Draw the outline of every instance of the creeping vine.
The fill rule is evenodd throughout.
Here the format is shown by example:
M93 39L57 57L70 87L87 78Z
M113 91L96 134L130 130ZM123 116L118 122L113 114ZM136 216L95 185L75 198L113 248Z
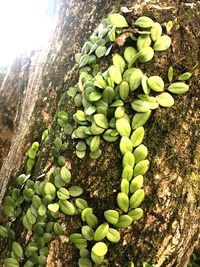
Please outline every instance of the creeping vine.
M48 246L55 235L64 235L64 230L59 222L60 214L71 216L76 214L80 214L82 222L81 232L70 234L69 239L79 251L80 257L77 264L81 267L90 267L94 264L99 265L104 264L110 243L119 243L121 229L126 228L143 216L143 210L140 206L146 196L143 187L144 177L149 168L148 149L143 143L145 132L144 126L150 117L152 111L160 107L170 107L175 103L172 94L185 94L190 87L184 82L191 77L191 73L187 72L182 74L174 82L173 67L168 68L168 76L169 86L165 85L163 79L158 76L147 76L138 67L133 67L135 63L144 64L152 60L155 52L160 52L169 48L171 44L171 39L169 35L172 26L172 22L168 23L163 35L163 28L158 22L154 22L151 18L143 16L136 20L132 29L122 15L115 13L102 21L98 29L98 33L92 34L79 53L74 56L80 68L80 74L76 85L68 89L67 94L74 99L74 104L77 108L77 112L73 115L74 125L69 124L68 114L65 110L57 112L56 118L62 134L56 137L52 145L51 151L56 165L48 181L41 181L41 177L35 181L31 180L31 174L39 148L39 142L34 142L28 152L27 173L19 176L17 180L18 186L12 190L11 195L5 198L4 207L5 214L13 220L21 215L23 225L29 232L30 240L23 246L16 241L14 231L8 227L0 226L0 236L9 240L11 250L3 262L5 267L22 265L26 267L33 266L45 266L48 253ZM80 196L83 192L81 187L73 184L71 173L67 166L63 152L67 150L69 144L64 140L66 135L78 141L76 147L76 154L79 159L83 159L88 151L91 159L98 159L102 153L101 147L102 139L108 142L115 142L119 139L119 147L122 157L121 183L116 199L117 209L104 211L104 222L99 225L99 219L86 200ZM101 58L109 56L113 50L114 43L120 46L119 53L112 54L112 64L106 71L102 72L99 65ZM43 142L48 138L49 130L44 130L42 137ZM152 265L143 262L143 267ZM129 266L134 266L132 261ZM24 206L25 201L29 204ZM128 40L130 45L126 46ZM133 109L131 113L129 106Z

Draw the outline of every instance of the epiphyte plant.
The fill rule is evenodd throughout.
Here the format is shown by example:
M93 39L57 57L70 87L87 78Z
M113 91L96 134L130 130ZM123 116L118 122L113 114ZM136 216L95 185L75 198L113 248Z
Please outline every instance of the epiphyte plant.
M171 22L167 24L166 31L163 35L163 28L160 24L145 16L139 17L131 28L124 17L115 12L101 22L98 32L91 35L89 39L83 46L80 53L75 54L75 59L80 69L79 78L76 85L69 88L67 92L68 96L73 98L77 111L73 114L74 124L70 125L67 111L58 111L56 117L57 123L60 128L60 136L56 137L52 145L52 154L54 161L54 169L48 181L31 180L31 172L34 168L35 159L39 148L39 143L35 142L28 151L27 174L23 174L18 177L18 187L13 189L11 195L6 197L4 209L7 216L13 219L19 217L23 210L22 222L25 228L32 234L29 243L23 248L15 239L15 232L8 227L0 226L0 236L10 239L11 252L4 262L5 267L18 266L23 263L24 267L35 266L44 266L48 253L48 245L55 236L63 235L65 232L60 221L60 214L67 216L72 216L76 214L80 214L82 225L80 232L70 234L69 239L79 251L78 266L83 267L89 267L95 264L99 266L103 263L111 243L116 243L120 241L122 231L143 216L143 210L140 206L144 199L145 193L143 186L150 163L148 159L148 149L143 143L145 132L144 126L154 110L160 107L171 107L174 103L173 93L181 95L187 92L189 87L185 82L191 77L191 73L187 72L182 74L174 81L172 65L168 70L168 86L166 86L163 78L157 75L149 76L137 67L152 60L155 53L167 50L171 44L171 39L168 34L172 26ZM118 143L122 158L121 181L116 197L116 209L109 209L104 211L104 220L98 218L93 210L85 199L80 197L83 192L81 187L73 184L72 174L67 166L63 152L67 150L68 144L62 134L76 140L76 155L80 160L84 159L88 151L91 159L97 159L102 155L101 142L105 141ZM102 72L100 65L106 61L105 57L112 58L112 65ZM46 129L42 136L42 141L45 141L49 133ZM112 54L115 45L119 45L117 51ZM24 210L23 206L24 201L29 204ZM150 266L144 262L143 266Z

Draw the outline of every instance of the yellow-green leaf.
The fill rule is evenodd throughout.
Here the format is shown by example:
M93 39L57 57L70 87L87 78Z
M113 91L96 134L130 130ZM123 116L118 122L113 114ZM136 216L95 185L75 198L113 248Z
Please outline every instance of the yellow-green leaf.
M122 211L127 212L129 207L129 200L128 196L124 193L118 193L117 198L117 202L119 207Z
M111 78L116 84L120 84L121 80L122 82L122 77L121 73L119 69L113 65L109 67L108 71Z
M109 22L114 26L118 28L128 27L128 25L125 18L121 15L117 13L113 13L113 14L109 16Z

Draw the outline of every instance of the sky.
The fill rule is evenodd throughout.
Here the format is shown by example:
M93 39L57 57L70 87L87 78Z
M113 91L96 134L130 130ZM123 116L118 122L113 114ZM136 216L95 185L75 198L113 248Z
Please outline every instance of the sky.
M48 5L49 0L0 0L0 67L3 66L10 65L17 56L20 56L21 53L27 52L27 53L35 48L39 48L45 45L47 42L50 30L51 19L47 11Z

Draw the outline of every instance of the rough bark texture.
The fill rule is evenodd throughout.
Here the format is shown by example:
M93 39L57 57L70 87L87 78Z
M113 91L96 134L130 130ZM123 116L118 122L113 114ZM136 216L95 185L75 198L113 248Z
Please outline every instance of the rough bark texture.
M106 266L124 266L128 260L134 260L137 266L141 266L141 262L146 261L164 267L185 267L193 250L195 245L199 239L199 204L200 180L198 173L200 156L199 151L199 87L198 82L199 68L198 64L199 48L200 3L193 1L181 1L167 0L157 1L151 0L146 3L142 1L98 1L64 0L60 2L56 26L48 48L40 53L35 59L17 60L3 84L1 88L0 123L0 151L2 159L2 167L0 173L1 200L13 185L18 174L22 173L27 150L32 142L38 139L42 132L47 126L52 127L53 131L48 142L41 148L34 172L34 178L46 172L54 165L50 154L51 142L57 130L53 118L58 107L67 110L71 116L75 110L71 99L66 97L66 90L77 81L78 71L74 64L74 55L80 48L94 30L103 17L114 11L119 12L122 6L130 7L131 12L125 15L129 22L133 22L135 17L142 14L147 15L162 23L173 20L175 25L172 31L172 46L168 51L155 56L154 60L143 67L143 71L150 75L161 75L167 82L167 68L172 64L175 70L175 75L187 70L193 73L190 90L185 96L175 97L175 105L169 109L159 109L154 112L146 127L145 143L150 152L151 167L146 176L145 185L146 198L142 206L145 211L144 217L127 229L121 231L122 237L121 241L115 245L109 245ZM99 217L103 218L102 214L105 209L116 207L116 193L119 189L121 166L121 157L117 144L102 144L103 153L100 160L92 160L87 157L83 160L78 160L74 154L75 142L69 140L70 144L65 156L72 170L72 176L76 184L80 184L84 189L84 196ZM78 251L68 242L68 234L80 229L80 217L66 218L66 236L51 243L47 266L77 266Z

